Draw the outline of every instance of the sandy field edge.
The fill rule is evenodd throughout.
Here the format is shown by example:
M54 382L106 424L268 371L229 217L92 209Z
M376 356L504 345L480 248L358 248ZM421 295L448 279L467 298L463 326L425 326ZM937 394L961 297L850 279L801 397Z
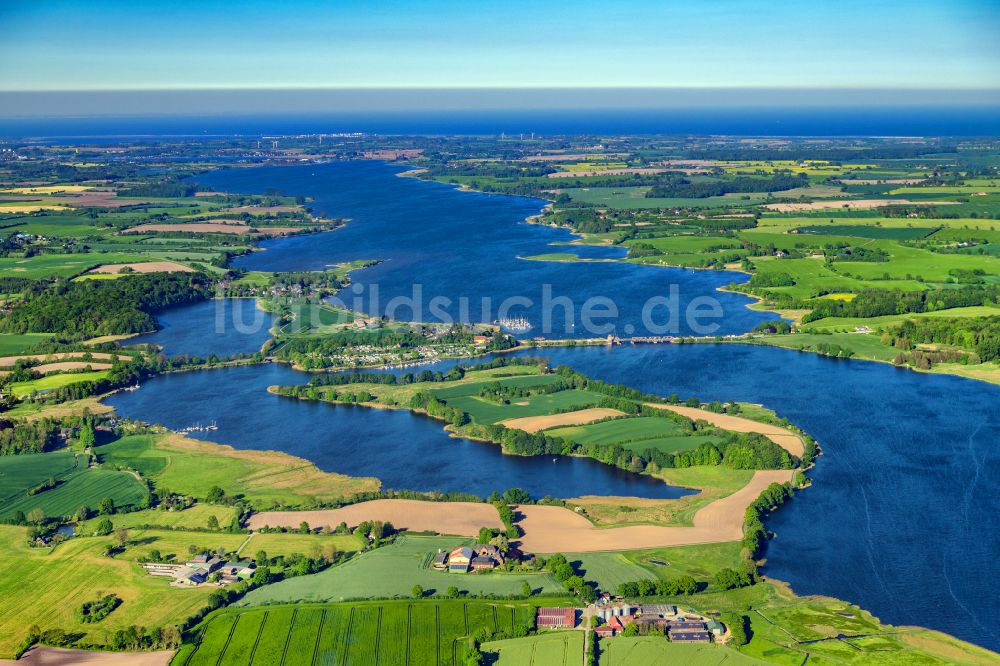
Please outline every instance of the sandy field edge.
M804 452L804 445L800 437L790 430L777 426L755 421L742 417L726 414L721 414L698 408L674 405L647 403L647 406L671 411L693 420L703 420L725 430L747 433L758 433L764 435L793 455L801 457Z
M498 422L508 428L513 428L532 433L558 426L582 425L610 417L625 416L624 412L609 408L590 408L581 410L550 415L516 418Z
M491 504L467 502L439 502L404 499L379 499L346 506L337 509L283 512L262 512L249 517L248 526L253 531L265 526L297 528L303 520L314 528L329 526L334 528L342 521L353 527L364 520L377 520L392 523L393 527L415 531L432 531L448 535L477 536L481 527L504 529L503 524L495 508Z
M524 533L520 540L520 548L526 552L549 553L565 551L574 552L602 552L726 542L742 539L743 533L743 519L746 508L772 483L784 483L792 480L794 470L768 470L757 472L748 484L735 493L705 506L694 515L693 526L629 526L613 528L598 528L584 517L564 507L534 505L517 507L522 516L519 524Z

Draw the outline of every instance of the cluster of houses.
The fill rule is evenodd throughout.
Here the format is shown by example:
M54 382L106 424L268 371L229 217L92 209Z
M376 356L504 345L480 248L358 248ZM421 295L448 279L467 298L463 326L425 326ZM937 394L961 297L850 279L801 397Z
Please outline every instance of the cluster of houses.
M598 637L609 638L618 635L629 625L635 624L642 634L654 633L665 634L673 641L687 643L707 643L720 638L725 634L725 627L716 620L686 611L669 604L653 604L631 605L620 598L614 599L605 592L597 601L595 615L602 622L593 630ZM542 607L538 609L536 622L539 629L571 629L577 626L577 609Z
M466 546L458 547L451 551L439 551L432 561L432 565L435 569L452 573L464 573L491 570L503 565L509 559L519 557L513 548L505 555L498 547L491 544L476 544L470 547Z
M610 594L605 592L598 598L596 614L604 623L594 629L595 633L602 637L612 637L620 633L630 624L636 623L642 633L666 633L673 642L710 642L724 634L725 628L720 622L678 608L668 604L643 604L634 606L625 602L620 598L613 599Z
M255 572L255 565L248 561L223 561L220 557L207 554L200 554L183 563L171 563L149 562L141 564L150 575L169 577L173 579L173 584L180 586L196 586L208 583L211 578L217 578L216 584L223 586L242 580L250 578Z

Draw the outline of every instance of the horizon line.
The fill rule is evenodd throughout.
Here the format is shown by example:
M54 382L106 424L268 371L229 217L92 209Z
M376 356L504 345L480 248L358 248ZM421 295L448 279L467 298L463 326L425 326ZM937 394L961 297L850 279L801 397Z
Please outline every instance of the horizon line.
M86 90L46 90L18 91L0 90L0 118L180 115L397 113L478 111L482 112L614 110L647 111L676 111L704 109L759 110L830 108L1000 108L1000 87L989 88L835 87L714 86L692 87L578 86L468 87L286 87L279 88L211 87Z

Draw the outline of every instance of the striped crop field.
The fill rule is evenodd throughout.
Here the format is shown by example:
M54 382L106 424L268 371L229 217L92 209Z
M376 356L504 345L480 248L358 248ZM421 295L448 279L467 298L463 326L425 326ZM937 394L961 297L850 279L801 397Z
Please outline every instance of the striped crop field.
M472 634L484 628L489 632L512 631L515 626L534 627L535 606L524 602L495 603L459 600L413 601L405 600L307 605L277 605L264 608L229 607L208 617L197 629L195 642L185 644L173 659L174 666L282 664L286 666L320 665L324 666L402 664L413 666L459 666L464 659Z

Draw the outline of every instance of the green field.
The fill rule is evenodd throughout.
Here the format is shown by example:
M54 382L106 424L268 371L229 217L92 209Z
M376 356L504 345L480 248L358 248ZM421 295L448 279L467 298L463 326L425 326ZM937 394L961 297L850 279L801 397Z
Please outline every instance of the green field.
M613 639L600 641L601 649L600 666L659 666L663 664L682 664L689 666L747 666L770 663L744 655L732 649L719 645L689 645L672 643L663 637L645 636L647 637L617 637Z
M124 437L114 442L96 448L95 453L105 466L135 469L151 480L158 491L168 491L205 498L210 488L217 485L230 495L241 494L259 510L265 510L279 504L286 507L311 502L318 498L335 499L378 488L378 481L368 478L359 478L324 472L298 458L277 452L239 451L226 447L171 435L137 435Z
M0 540L4 574L0 579L0 658L10 658L33 624L43 629L59 629L71 632L85 632L87 642L99 645L107 643L114 631L133 625L156 627L179 622L200 608L212 590L208 588L179 589L170 587L166 581L148 576L132 560L104 557L104 550L111 538L74 538L52 549L26 547L26 528L0 525ZM74 614L80 603L112 591L124 600L122 605L98 624L81 624Z
M599 402L602 395L584 390L570 389L549 394L537 394L521 399L514 400L505 405L475 396L460 396L446 399L447 404L468 413L474 422L490 424L509 419L531 416L536 416L589 407Z
M10 502L19 500L31 488L51 477L62 479L84 470L87 464L84 458L71 452L60 452L33 454L24 454L0 457L0 507L4 507Z
M295 553L303 554L314 557L330 547L336 552L350 552L360 550L364 545L363 539L356 535L278 533L254 533L241 549L240 554L245 557L251 557L261 550L265 551L269 557L283 556Z
M100 227L93 224L88 224L87 218L80 216L49 215L51 216L20 218L26 221L10 226L5 226L4 230L19 233L26 233L55 238L76 238L102 237L115 231L114 227ZM4 222L9 223L10 219Z
M642 243L652 246L667 254L685 254L710 251L721 248L740 248L741 244L737 239L716 236L671 235L661 237L631 241L626 244Z
M180 511L171 511L159 509L149 509L114 515L113 520L115 527L136 528L146 526L154 526L175 529L203 530L207 528L210 516L214 516L221 527L226 528L237 514L237 509L230 506L197 503L188 508ZM95 517L78 525L77 531L81 534L88 534L94 532L100 519Z
M28 333L26 334L0 334L0 356L10 356L22 354L39 342L51 338L51 335L43 333Z
M614 419L587 425L554 428L546 431L547 434L585 444L610 445L648 439L672 437L680 435L683 439L683 430L681 425L672 419L656 417L635 417Z
M852 333L834 333L830 334L808 333L794 333L785 335L774 335L752 340L753 344L762 344L806 351L815 351L820 344L836 345L842 348L852 350L855 358L872 360L891 361L897 354L899 350L882 343L878 335Z
M548 632L524 638L503 640L483 643L480 648L483 653L495 653L498 659L494 663L498 666L577 666L582 658L584 635L581 631L563 631L561 632Z
M938 230L939 226L891 227L886 227L871 225L828 225L824 226L805 226L798 229L800 233L834 235L874 239L905 240L913 240L924 238Z
M681 436L659 437L642 440L624 442L620 444L625 449L639 453L652 449L667 453L676 453L691 450L704 443L709 443L713 444L719 442L719 438L708 435L694 435L690 436Z
M109 253L89 253L85 254L41 254L28 258L6 257L0 259L0 273L12 277L21 277L35 279L55 276L68 277L76 275L102 264L139 262L148 260L148 256L139 254Z
M157 437L153 435L129 435L94 449L100 463L113 467L125 467L133 469L146 476L152 477L165 469L169 463L169 457L152 453Z
M145 501L148 495L145 485L131 473L87 468L85 458L66 452L0 456L0 518L10 518L17 510L28 514L32 509L40 508L47 517L71 516L83 504L95 510L103 498L110 496L118 507L134 507ZM26 492L51 477L58 481L57 487L32 495Z
M800 325L803 331L837 330L850 332L861 326L866 326L874 330L902 322L908 319L933 318L966 318L996 316L1000 316L1000 308L991 306L971 306L920 313L909 313L901 315L889 315L865 318L827 317Z
M612 553L565 553L566 557L578 567L585 579L597 582L601 589L615 591L620 583L639 580L672 579L688 574L697 580L708 581L719 569L738 566L740 559L740 546L738 542L676 547Z
M442 400L464 396L476 396L484 388L496 384L506 388L528 388L548 385L560 381L560 377L554 374L546 375L519 373L519 376L509 377L498 377L494 379L459 382L446 388L436 388L429 391L435 397Z
M76 383L88 381L95 381L106 378L108 374L107 369L102 371L78 372L52 374L28 381L9 384L10 391L17 397L23 397L29 395L33 392L40 392L64 387Z
M197 627L199 642L183 646L172 662L175 666L196 666L206 664L283 664L288 665L337 664L410 664L414 666L460 665L471 642L466 638L483 628L490 632L511 630L515 626L533 627L535 606L519 602L502 603L455 600L437 602L403 601L361 602L350 604L272 606L265 609L230 608L212 614Z
M413 585L420 584L427 594L444 595L448 587L455 586L462 592L472 594L520 594L522 582L527 581L536 591L561 592L561 586L547 574L526 573L522 574L491 573L485 574L452 574L435 570L428 565L439 549L450 550L458 546L472 544L468 539L445 537L403 536L394 543L360 555L345 563L308 576L294 578L252 591L244 598L244 602L252 605L276 602L309 601L336 601L360 598L410 596Z
M637 187L605 187L571 188L562 190L576 201L625 210L671 208L717 208L754 205L767 201L766 195L759 193L743 193L701 198L646 198L645 194L651 188L645 185Z
M601 590L615 591L620 583L640 580L644 579L655 580L656 576L644 567L630 559L623 553L569 553L565 556L577 569L586 580L596 582Z

